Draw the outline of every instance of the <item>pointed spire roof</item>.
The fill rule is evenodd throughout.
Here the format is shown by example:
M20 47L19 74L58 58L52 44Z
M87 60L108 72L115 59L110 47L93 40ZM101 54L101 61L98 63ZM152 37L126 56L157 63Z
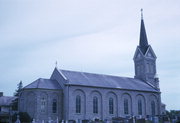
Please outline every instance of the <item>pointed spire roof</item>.
M141 23L140 32L140 36L139 45L141 50L143 54L145 54L149 45L148 46L148 42L145 28L143 17L143 11L141 8Z

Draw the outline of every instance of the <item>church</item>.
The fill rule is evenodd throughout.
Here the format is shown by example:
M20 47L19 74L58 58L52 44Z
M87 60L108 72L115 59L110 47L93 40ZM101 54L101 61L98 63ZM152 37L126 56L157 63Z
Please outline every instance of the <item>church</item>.
M159 80L157 76L156 65L156 56L151 46L148 42L143 18L141 16L140 36L139 40L139 44L135 51L134 58L135 76L131 78L125 77L92 73L58 69L59 68L55 67L54 71L49 79L40 78L26 86L22 89L19 98L19 112L27 112L30 116L30 117L39 121L49 121L49 119L56 120L71 120L78 121L98 119L102 120L106 120L111 119L115 117L127 117L131 116L142 117L144 118L148 116L150 117L160 115L162 114L161 105L161 94L159 86Z

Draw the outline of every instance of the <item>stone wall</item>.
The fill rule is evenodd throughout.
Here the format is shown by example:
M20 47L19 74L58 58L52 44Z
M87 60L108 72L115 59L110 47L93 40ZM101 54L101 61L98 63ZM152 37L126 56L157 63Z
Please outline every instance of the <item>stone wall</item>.
M47 121L50 119L55 120L58 118L60 121L62 118L62 108L63 110L62 104L63 100L62 95L62 90L57 90L39 89L26 89L21 92L19 100L19 111L22 112L27 112L30 116L31 118L42 121L42 120ZM52 108L53 103L53 99L57 99L57 112L55 113L53 113ZM42 97L44 101L44 104L42 104ZM41 106L44 105L44 107Z
M155 115L160 115L160 104L161 100L160 97L160 93L156 93L139 91L122 90L118 89L112 89L98 88L74 86L70 86L69 89L69 97L67 101L66 102L68 109L69 114L68 112L67 120L87 119L91 119L98 118L103 120L106 119L110 119L113 117L125 117L134 115L135 116L139 116L138 111L138 105L137 103L138 99L142 99L142 116L140 117L146 117L147 115L151 115L151 101L154 100L155 102ZM81 105L81 113L76 113L76 103L75 105L77 95L80 95L82 100ZM98 98L98 113L96 114L93 113L93 96L99 97ZM109 114L109 98L112 97L114 101L114 110L113 114ZM124 98L128 98L128 114L124 114Z

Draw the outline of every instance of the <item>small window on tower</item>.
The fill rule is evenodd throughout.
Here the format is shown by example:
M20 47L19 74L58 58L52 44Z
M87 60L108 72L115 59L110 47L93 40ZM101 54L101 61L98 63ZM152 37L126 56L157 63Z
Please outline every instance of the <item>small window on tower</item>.
M140 75L140 67L141 66L137 65L137 75Z
M153 63L150 65L151 71L152 74L154 71L154 65Z
M140 72L142 75L144 70L142 69L144 69L143 65L140 65Z
M151 70L150 65L148 62L146 68L147 66L147 73L150 73L150 68Z

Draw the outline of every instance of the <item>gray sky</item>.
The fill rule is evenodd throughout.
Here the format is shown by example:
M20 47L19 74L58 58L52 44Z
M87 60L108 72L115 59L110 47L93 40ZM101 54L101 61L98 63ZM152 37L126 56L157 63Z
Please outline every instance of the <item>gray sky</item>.
M143 8L144 12L144 18L148 40L157 56L157 70L160 80L160 84L162 95L162 102L166 104L168 110L173 109L180 109L180 90L180 75L179 77L180 69L180 40L180 1L176 0L166 0L162 1L153 0L149 1L141 0L128 0L124 1L120 0L0 0L0 62L0 79L1 77L0 91L3 91L7 95L12 95L14 91L17 87L17 83L22 79L24 86L39 78L49 78L55 66L55 62L58 61L58 68L63 69L74 70L95 73L134 77L134 68L133 57L136 47L139 42L140 20L140 9Z

